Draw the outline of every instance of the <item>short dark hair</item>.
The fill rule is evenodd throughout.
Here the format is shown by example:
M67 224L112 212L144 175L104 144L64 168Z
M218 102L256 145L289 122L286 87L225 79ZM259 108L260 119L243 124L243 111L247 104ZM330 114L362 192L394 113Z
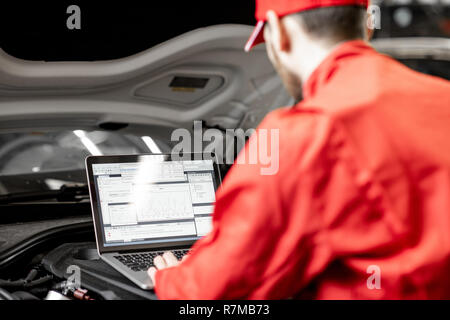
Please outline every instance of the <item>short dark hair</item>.
M314 38L327 40L337 42L348 40L361 39L365 37L365 23L367 15L365 7L357 6L347 5L349 6L339 6L325 7L303 11L298 13L291 14L290 16L296 18L305 30Z

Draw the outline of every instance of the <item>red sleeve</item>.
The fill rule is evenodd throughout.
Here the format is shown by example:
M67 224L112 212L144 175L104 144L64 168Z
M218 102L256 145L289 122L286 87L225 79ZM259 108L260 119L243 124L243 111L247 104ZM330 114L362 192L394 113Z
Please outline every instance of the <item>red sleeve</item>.
M231 169L218 193L213 220L213 229L211 233L196 243L193 254L178 266L156 272L156 293L160 299L275 299L291 297L308 284L310 280L325 268L332 258L332 254L326 239L327 235L323 228L323 218L320 214L321 204L314 201L315 193L320 193L321 183L325 185L326 181L319 181L323 172L319 167L326 164L317 161L327 141L329 132L326 121L318 121L316 116L309 114L293 117L287 109L274 113L263 122L251 140L261 136L261 129L279 129L279 169L276 175L261 175L261 168L268 167L260 162L256 164L237 164ZM343 171L332 177L338 181L343 180L338 187L346 188L347 174ZM248 143L243 152L239 155L238 160L250 151Z

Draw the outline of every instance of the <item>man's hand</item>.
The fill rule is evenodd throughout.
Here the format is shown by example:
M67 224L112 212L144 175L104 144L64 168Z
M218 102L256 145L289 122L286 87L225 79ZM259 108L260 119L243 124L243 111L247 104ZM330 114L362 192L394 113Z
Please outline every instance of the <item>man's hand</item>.
M158 269L159 270L160 270L171 267L174 267L178 265L187 258L187 255L184 256L180 262L171 251L166 251L162 256L158 256L154 258L153 262L155 266L156 267L151 267L148 269L148 273L154 285L155 283L155 275Z

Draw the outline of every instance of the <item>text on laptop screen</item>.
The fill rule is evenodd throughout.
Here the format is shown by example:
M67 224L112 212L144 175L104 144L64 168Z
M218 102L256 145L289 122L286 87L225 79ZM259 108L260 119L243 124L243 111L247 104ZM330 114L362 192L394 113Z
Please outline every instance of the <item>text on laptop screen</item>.
M130 245L182 240L195 240L207 234L211 228L211 216L214 205L216 184L212 160L174 161L157 161L153 160L128 163L93 164L93 172L96 189L104 242L104 246Z

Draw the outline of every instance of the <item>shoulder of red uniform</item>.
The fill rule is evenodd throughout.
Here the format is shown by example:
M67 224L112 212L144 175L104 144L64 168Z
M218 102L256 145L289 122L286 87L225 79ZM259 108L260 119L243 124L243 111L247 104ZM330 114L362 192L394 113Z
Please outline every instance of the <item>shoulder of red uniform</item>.
M326 152L328 148L334 148L337 130L335 117L319 107L304 106L302 102L294 106L279 108L269 113L257 129L279 129L279 147L280 165L284 164L285 167L295 166L300 168L307 169L316 161L321 153Z
M324 113L321 108L307 107L303 107L302 101L294 106L282 107L274 110L267 114L263 120L257 128L277 128L281 125L287 125L295 123L299 121L306 123L315 122L324 117Z

